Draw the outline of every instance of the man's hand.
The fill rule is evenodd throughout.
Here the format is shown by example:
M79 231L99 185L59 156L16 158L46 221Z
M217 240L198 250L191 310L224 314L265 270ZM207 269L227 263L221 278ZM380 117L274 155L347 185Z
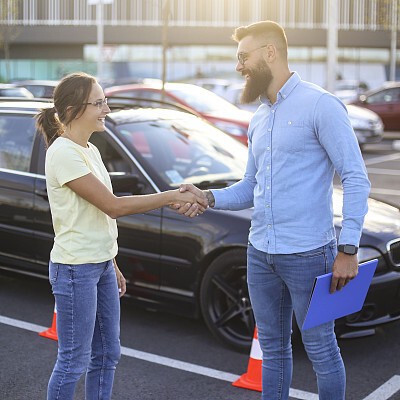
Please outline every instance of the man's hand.
M358 262L357 255L349 255L339 251L332 267L332 271L333 273L331 282L330 293L333 293L337 290L341 290L349 282L357 276L358 272Z
M188 191L192 193L203 200L209 206L213 207L215 202L214 197L210 191L206 190L205 191L201 190L192 184L182 184L179 189L181 193L187 192ZM178 210L178 214L182 215L182 214L188 217L192 217L201 214L198 209L198 207L194 204L186 203L185 205L181 206L177 204L170 206L170 208Z

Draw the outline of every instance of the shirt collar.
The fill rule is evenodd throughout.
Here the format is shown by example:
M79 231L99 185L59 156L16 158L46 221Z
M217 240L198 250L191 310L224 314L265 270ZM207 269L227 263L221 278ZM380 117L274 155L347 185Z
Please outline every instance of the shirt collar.
M298 84L301 80L300 76L297 72L293 72L290 77L278 92L277 97L277 101L284 99L289 96L291 92ZM262 95L260 98L261 102L270 106L272 105L268 97Z

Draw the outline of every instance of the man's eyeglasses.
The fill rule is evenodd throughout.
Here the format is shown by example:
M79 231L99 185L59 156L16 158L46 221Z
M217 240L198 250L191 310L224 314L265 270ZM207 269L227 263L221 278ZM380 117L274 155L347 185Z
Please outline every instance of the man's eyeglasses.
M105 105L106 105L108 100L109 99L105 98L102 100L98 100L94 102L90 102L84 103L82 104L89 105L93 105L97 106L100 111L104 106Z
M244 65L247 59L247 55L255 51L266 47L270 45L269 44L265 44L267 45L264 45L249 51L243 51L239 53L238 52L237 58L240 64L243 65Z

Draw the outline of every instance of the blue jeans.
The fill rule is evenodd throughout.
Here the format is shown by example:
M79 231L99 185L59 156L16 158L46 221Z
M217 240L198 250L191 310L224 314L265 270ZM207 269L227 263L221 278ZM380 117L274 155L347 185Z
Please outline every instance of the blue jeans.
M291 339L293 310L299 327L303 324L315 277L330 272L337 253L335 240L317 249L301 253L284 255L269 254L259 251L249 244L248 251L248 284L250 297L256 321L259 341L263 354L262 370L263 400L288 400L293 367ZM334 332L334 321L301 332L304 346L317 377L319 400L344 400L346 380L344 366Z
M82 374L86 372L86 400L110 399L112 390L115 369L120 357L119 327L120 315L120 307L117 283L113 260L99 263L75 265L57 264L50 262L49 277L56 303L57 317L58 355L56 363L48 385L47 400L73 400L76 385Z

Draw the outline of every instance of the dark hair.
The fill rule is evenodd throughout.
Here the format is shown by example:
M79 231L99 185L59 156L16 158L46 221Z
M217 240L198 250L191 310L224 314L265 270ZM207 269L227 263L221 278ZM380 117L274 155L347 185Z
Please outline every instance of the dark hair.
M282 26L275 22L267 20L251 24L247 26L243 26L236 28L234 34L232 35L232 39L239 43L245 36L251 36L258 40L264 44L270 44L267 42L272 42L283 57L287 58L287 40L285 32Z
M92 88L93 84L97 82L93 76L82 72L78 72L69 75L63 78L55 89L53 95L54 103L54 107L42 109L36 116L37 120L35 125L42 131L47 147L48 147L62 134L64 130L63 126L67 125L77 117L79 113L83 113L86 108L85 102L87 102Z

